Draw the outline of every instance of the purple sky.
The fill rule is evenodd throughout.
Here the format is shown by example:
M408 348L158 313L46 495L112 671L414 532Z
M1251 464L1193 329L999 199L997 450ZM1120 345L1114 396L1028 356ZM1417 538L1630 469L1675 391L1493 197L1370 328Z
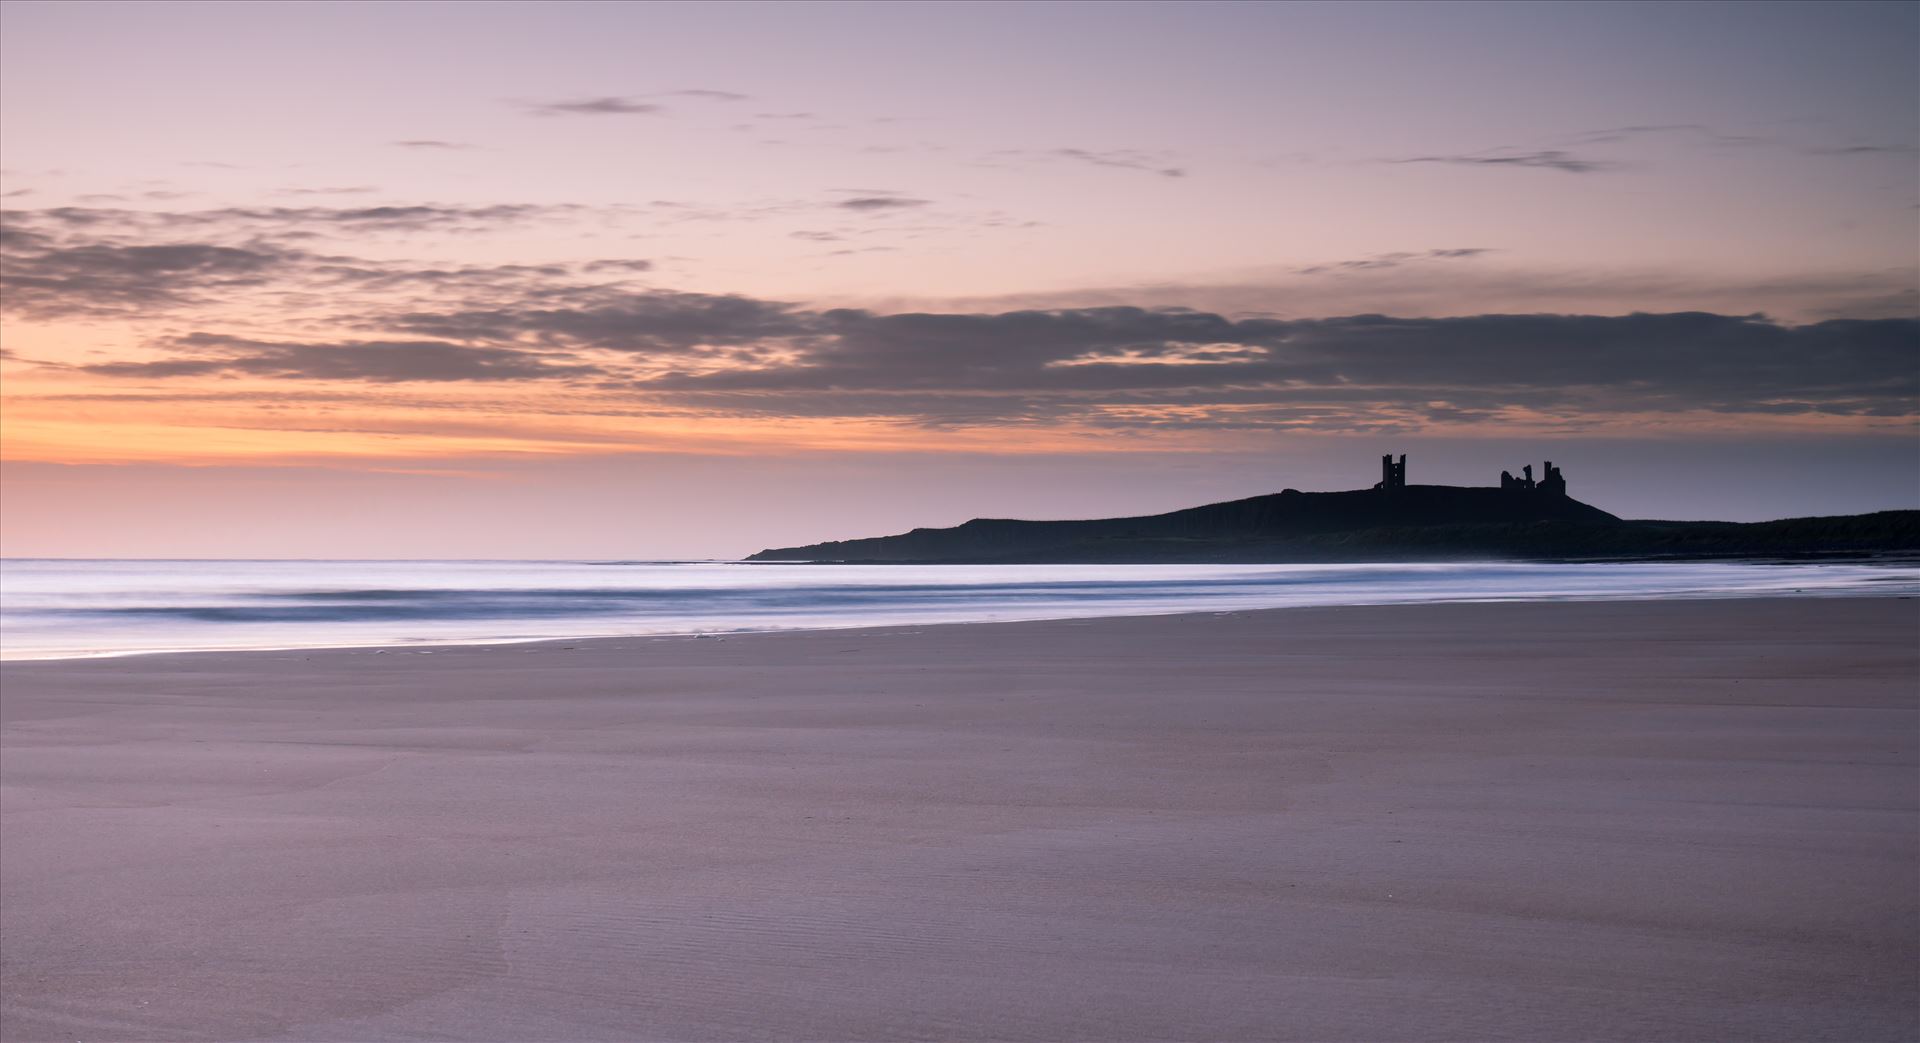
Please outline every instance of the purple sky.
M1920 506L1915 323L1920 245L1920 9L1910 4L256 4L8 2L0 12L0 190L5 196L5 552L12 555L705 556L993 516L1095 517L1275 491L1364 486L1381 451L1409 452L1414 481L1485 483L1528 460L1555 459L1581 499L1632 516L1755 518Z

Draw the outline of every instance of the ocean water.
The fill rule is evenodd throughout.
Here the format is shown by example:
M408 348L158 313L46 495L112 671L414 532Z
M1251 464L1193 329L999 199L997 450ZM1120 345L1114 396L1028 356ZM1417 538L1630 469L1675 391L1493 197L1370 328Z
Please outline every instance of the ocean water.
M1297 606L1476 601L1887 594L1920 592L1920 568L1850 564L1640 563L1571 564L1493 563L1310 565L1031 565L947 566L772 565L710 562L477 561L249 561L10 559L0 562L0 658L28 659L188 650L408 645L1149 614Z

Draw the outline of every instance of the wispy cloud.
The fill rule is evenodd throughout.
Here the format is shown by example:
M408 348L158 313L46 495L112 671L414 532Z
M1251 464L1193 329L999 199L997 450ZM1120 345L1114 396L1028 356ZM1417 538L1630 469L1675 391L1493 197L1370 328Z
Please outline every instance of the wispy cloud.
M1176 178L1187 176L1184 168L1166 164L1163 157L1157 154L1128 150L1097 151L1074 148L1054 149L1054 154L1070 159L1098 166L1145 171L1165 177Z
M1447 248L1412 252L1392 252L1361 258L1319 264L1293 269L1296 275L1314 275L1338 272L1375 271L1423 261L1468 259L1485 255L1493 251L1488 248Z
M1611 144L1643 138L1667 138L1719 149L1741 149L1768 148L1809 155L1841 157L1883 155L1911 155L1917 152L1915 144L1891 142L1856 143L1845 145L1813 145L1793 137L1774 134L1730 134L1701 123L1627 125L1586 132L1563 139L1565 143L1576 146Z
M389 142L393 146L402 148L424 150L464 151L478 149L477 145L462 142L434 139L406 139Z
M603 97L553 101L519 103L532 114L539 116L595 116L654 115L663 111L664 106L630 97L607 96Z
M1384 162L1399 164L1435 163L1473 167L1547 169L1576 174L1585 174L1617 169L1623 166L1616 162L1578 156L1565 150L1550 149L1527 152L1514 152L1498 150L1479 153L1419 156L1385 160Z
M1776 145L1781 142L1772 136L1727 134L1706 125L1697 123L1674 123L1670 124L1641 124L1614 127L1580 133L1564 140L1574 144L1597 144L1618 142L1640 137L1655 136L1677 137L1711 145L1748 147Z
M652 271L656 267L653 261L644 259L617 258L590 261L581 266L581 270L590 273L613 271L636 273Z
M162 211L99 207L64 207L9 211L9 218L28 227L94 228L122 233L149 232L155 229L210 228L267 230L303 228L306 235L319 228L346 227L363 230L410 231L430 229L455 230L502 225L578 212L581 208L572 205L502 204L480 205L398 204L357 207L296 206L242 207Z
M1805 149L1809 154L1839 156L1876 155L1911 155L1920 150L1910 144L1862 144L1856 145Z
M1000 150L989 155L989 161L1000 160L1029 163L1056 161L1066 161L1115 169L1138 171L1170 178L1181 178L1187 176L1187 169L1178 163L1171 153L1129 149L1097 150L1070 147L1041 150Z
M838 208L860 212L872 212L905 209L926 206L931 201L899 195L857 195L850 198L836 201L832 204Z
M275 194L285 196L336 195L369 194L379 191L375 186L359 185L355 186L325 187L297 187L277 190ZM154 193L148 193L148 198L154 198ZM169 195L161 198L173 198L176 196Z
M669 96L688 97L712 101L733 102L749 100L751 96L731 91L694 88L696 89L681 89L665 92Z

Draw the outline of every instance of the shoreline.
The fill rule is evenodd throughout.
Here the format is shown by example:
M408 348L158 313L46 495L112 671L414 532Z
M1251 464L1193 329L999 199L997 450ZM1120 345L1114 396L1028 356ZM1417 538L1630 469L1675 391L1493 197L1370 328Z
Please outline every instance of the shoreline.
M1207 609L1188 608L1091 615L1061 615L922 622L855 622L840 626L801 626L727 630L716 629L574 636L370 642L362 644L340 643L95 651L46 655L12 656L0 647L0 669L9 664L72 662L154 656L245 655L284 652L362 652L380 650L393 654L427 653L442 649L664 639L720 639L762 634L805 633L834 633L846 631L1118 619L1233 615L1237 614L1350 608L1434 606L1484 604L1574 604L1632 602L1644 603L1802 599L1915 599L1920 593L1898 593L1848 588L1823 591L1711 591L1693 594L1601 594L1439 598L1403 601L1368 601L1345 604L1282 605L1266 607Z
M0 1034L9 1039L1083 1039L1911 1039L1920 1029L1920 603L1908 598L1783 598L1321 607L1085 619L454 647L433 655L199 653L6 664L0 755Z

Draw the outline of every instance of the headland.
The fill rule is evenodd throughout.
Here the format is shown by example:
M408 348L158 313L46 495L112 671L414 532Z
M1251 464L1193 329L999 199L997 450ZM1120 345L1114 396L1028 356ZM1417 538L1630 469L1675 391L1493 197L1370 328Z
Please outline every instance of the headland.
M1280 492L1143 517L1049 521L982 518L949 528L919 528L903 534L765 549L745 560L870 563L1310 563L1383 561L1871 557L1920 555L1920 510L1886 511L1859 515L1807 517L1765 522L1626 520L1574 498L1560 469L1548 460L1538 480L1528 464L1519 476L1502 471L1498 486L1476 487L1408 484L1406 456L1382 458L1382 478L1370 488L1332 492Z

